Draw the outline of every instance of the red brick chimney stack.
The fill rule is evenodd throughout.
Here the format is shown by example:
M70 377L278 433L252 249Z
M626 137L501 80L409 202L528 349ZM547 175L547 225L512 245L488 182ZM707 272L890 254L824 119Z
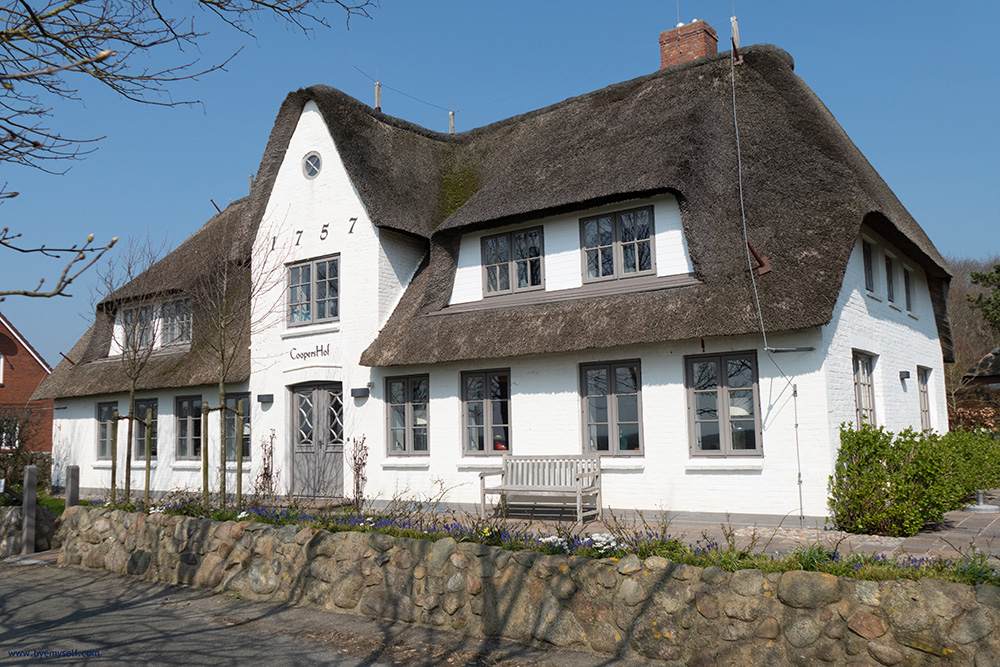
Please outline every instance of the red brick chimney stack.
M672 30L662 32L659 39L661 54L661 69L690 61L706 56L716 54L718 38L716 31L706 22L702 20L695 20L688 24L680 24Z

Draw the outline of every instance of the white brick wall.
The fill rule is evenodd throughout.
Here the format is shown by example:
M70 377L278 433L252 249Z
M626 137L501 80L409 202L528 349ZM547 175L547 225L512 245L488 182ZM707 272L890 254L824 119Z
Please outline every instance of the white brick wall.
M384 324L392 313L402 294L427 252L427 243L409 236L382 229L378 231L379 239L379 271L378 275L379 293L379 312L378 317L380 326Z
M865 231L864 237L872 244L875 288L871 294L866 291L860 237L857 242L848 263L845 279L835 307L832 323L823 329L823 345L826 352L824 371L827 376L830 407L829 424L832 432L838 432L841 422L856 422L852 357L855 349L875 356L873 372L877 424L896 432L909 427L921 429L917 373L917 366L930 367L929 389L931 424L934 429L943 432L948 430L942 353L925 274L921 268L874 234ZM896 304L890 304L886 298L885 249L897 259ZM912 312L906 312L902 282L902 266L911 270ZM909 371L910 379L901 380L899 371Z

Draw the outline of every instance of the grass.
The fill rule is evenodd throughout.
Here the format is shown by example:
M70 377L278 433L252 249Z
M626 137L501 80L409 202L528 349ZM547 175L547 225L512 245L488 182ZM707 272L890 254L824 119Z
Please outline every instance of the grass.
M732 527L723 526L725 545L706 539L690 545L668 533L666 525L654 527L642 520L638 523L626 523L611 517L608 534L574 535L567 529L555 535L534 532L529 524L510 524L501 518L481 519L476 516L432 511L425 503L395 501L382 511L357 512L352 509L313 509L296 506L252 505L241 510L213 507L206 512L199 499L179 496L172 500L148 507L140 503L116 504L115 509L209 518L220 521L243 520L275 525L298 525L335 532L349 531L381 533L399 537L433 540L450 537L460 542L475 542L512 550L528 549L548 554L564 554L596 558L621 558L633 553L644 559L656 555L674 562L700 567L716 566L728 571L755 569L767 572L806 570L866 580L919 579L924 577L971 585L985 583L1000 586L1000 572L990 564L988 554L971 548L957 559L896 558L858 553L846 553L813 544L779 555L762 554L755 541L742 548L737 545Z

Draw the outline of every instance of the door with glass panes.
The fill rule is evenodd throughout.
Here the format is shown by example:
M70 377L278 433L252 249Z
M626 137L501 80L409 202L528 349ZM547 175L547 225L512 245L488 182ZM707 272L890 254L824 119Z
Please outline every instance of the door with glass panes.
M293 461L292 490L294 495L304 497L342 497L344 473L343 402L342 383L336 382L295 386L291 389Z

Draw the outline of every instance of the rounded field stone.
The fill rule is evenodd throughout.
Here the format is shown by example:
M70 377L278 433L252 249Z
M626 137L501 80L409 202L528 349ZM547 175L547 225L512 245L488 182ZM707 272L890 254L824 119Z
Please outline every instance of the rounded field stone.
M803 609L814 609L841 599L839 578L825 573L801 571L793 571L781 574L778 586L778 596L781 601L791 607Z

